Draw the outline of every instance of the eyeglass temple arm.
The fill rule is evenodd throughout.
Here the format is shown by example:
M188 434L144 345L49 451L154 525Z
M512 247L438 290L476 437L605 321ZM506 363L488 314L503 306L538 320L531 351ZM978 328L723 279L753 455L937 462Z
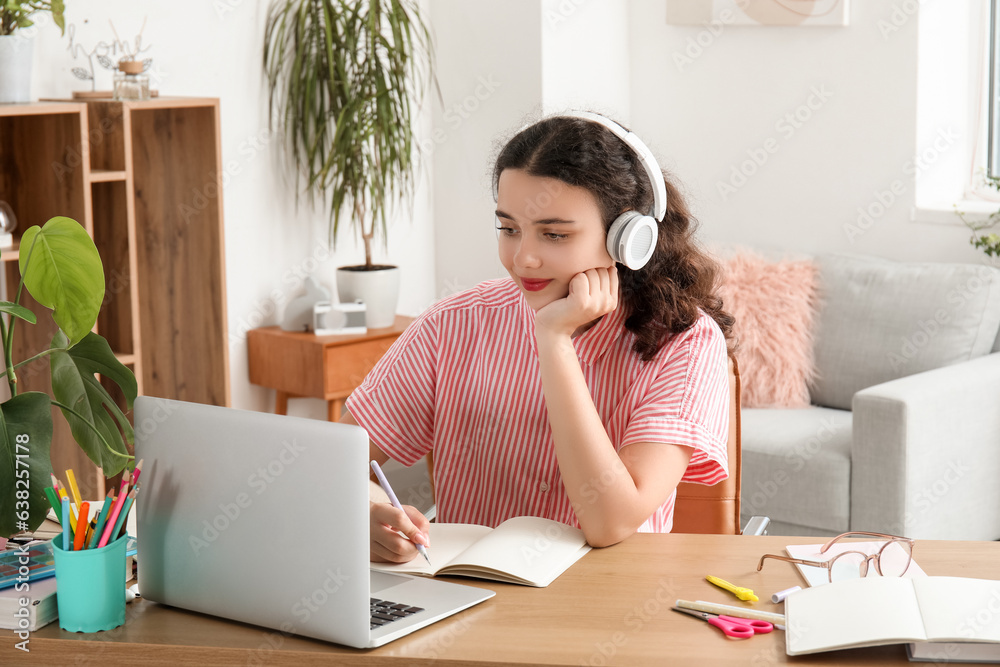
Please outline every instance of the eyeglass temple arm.
M829 566L827 562L813 561L771 554L764 554L760 560L757 567L757 571L761 570L765 559L771 558L788 562L793 563L825 568Z

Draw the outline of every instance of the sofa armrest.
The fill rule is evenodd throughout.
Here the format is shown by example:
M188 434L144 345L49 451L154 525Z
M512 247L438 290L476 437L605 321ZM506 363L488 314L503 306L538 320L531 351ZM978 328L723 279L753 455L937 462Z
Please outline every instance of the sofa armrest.
M851 471L851 530L873 530L926 539L996 540L1000 535L1000 354L996 353L874 386L855 393L852 404L853 424Z

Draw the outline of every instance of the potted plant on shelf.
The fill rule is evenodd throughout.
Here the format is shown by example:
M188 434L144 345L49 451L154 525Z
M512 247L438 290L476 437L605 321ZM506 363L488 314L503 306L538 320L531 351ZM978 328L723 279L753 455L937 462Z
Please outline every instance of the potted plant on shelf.
M19 263L21 279L14 302L0 301L0 337L2 341L4 370L0 375L6 378L12 396L0 406L0 537L33 530L43 522L49 505L43 489L50 485L50 449L53 430L52 406L58 406L69 424L74 438L90 459L109 476L120 472L131 457L126 446L134 441L133 430L128 420L96 375L119 386L129 411L137 394L136 376L116 358L105 339L92 331L104 298L105 284L102 262L94 242L80 224L67 217L54 217L44 225L28 228L21 237ZM49 309L58 329L49 347L18 363L13 362L13 340L19 319L24 325L36 323L36 313L18 304L23 288L40 304ZM46 356L49 360L52 396L36 391L18 392L17 369Z
M341 302L365 301L368 328L390 327L394 320L399 282L398 267L373 263L372 245L377 236L387 245L387 213L398 200L412 204L417 150L412 123L412 112L432 74L433 62L430 34L414 2L407 0L275 0L271 5L266 27L263 62L269 94L269 121L272 129L281 133L295 172L296 197L307 193L311 201L318 198L329 207L331 244L337 240L342 215L348 215L351 229L365 242L365 264L337 268L337 285Z
M32 15L41 12L50 12L53 21L64 34L65 29L64 8L64 0L0 0L0 103L30 102L30 89L33 46L32 34L25 34L24 29L33 26Z

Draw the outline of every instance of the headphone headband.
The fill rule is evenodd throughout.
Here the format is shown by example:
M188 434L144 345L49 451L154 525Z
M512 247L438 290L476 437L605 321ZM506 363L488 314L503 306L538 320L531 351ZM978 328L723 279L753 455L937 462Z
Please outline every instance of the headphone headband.
M666 213L667 195L661 169L651 151L639 137L605 116L591 112L574 110L560 114L564 116L580 118L600 124L611 131L630 147L639 159L647 175L653 190L654 198L653 207L650 213L656 221L662 221Z

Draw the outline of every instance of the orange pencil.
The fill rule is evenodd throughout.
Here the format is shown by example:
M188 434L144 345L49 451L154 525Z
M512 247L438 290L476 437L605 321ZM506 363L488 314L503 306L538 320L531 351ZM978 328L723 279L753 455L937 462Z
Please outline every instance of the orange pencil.
M89 514L89 502L83 501L80 506L79 518L76 526L73 550L78 551L82 548L87 530L87 526Z

